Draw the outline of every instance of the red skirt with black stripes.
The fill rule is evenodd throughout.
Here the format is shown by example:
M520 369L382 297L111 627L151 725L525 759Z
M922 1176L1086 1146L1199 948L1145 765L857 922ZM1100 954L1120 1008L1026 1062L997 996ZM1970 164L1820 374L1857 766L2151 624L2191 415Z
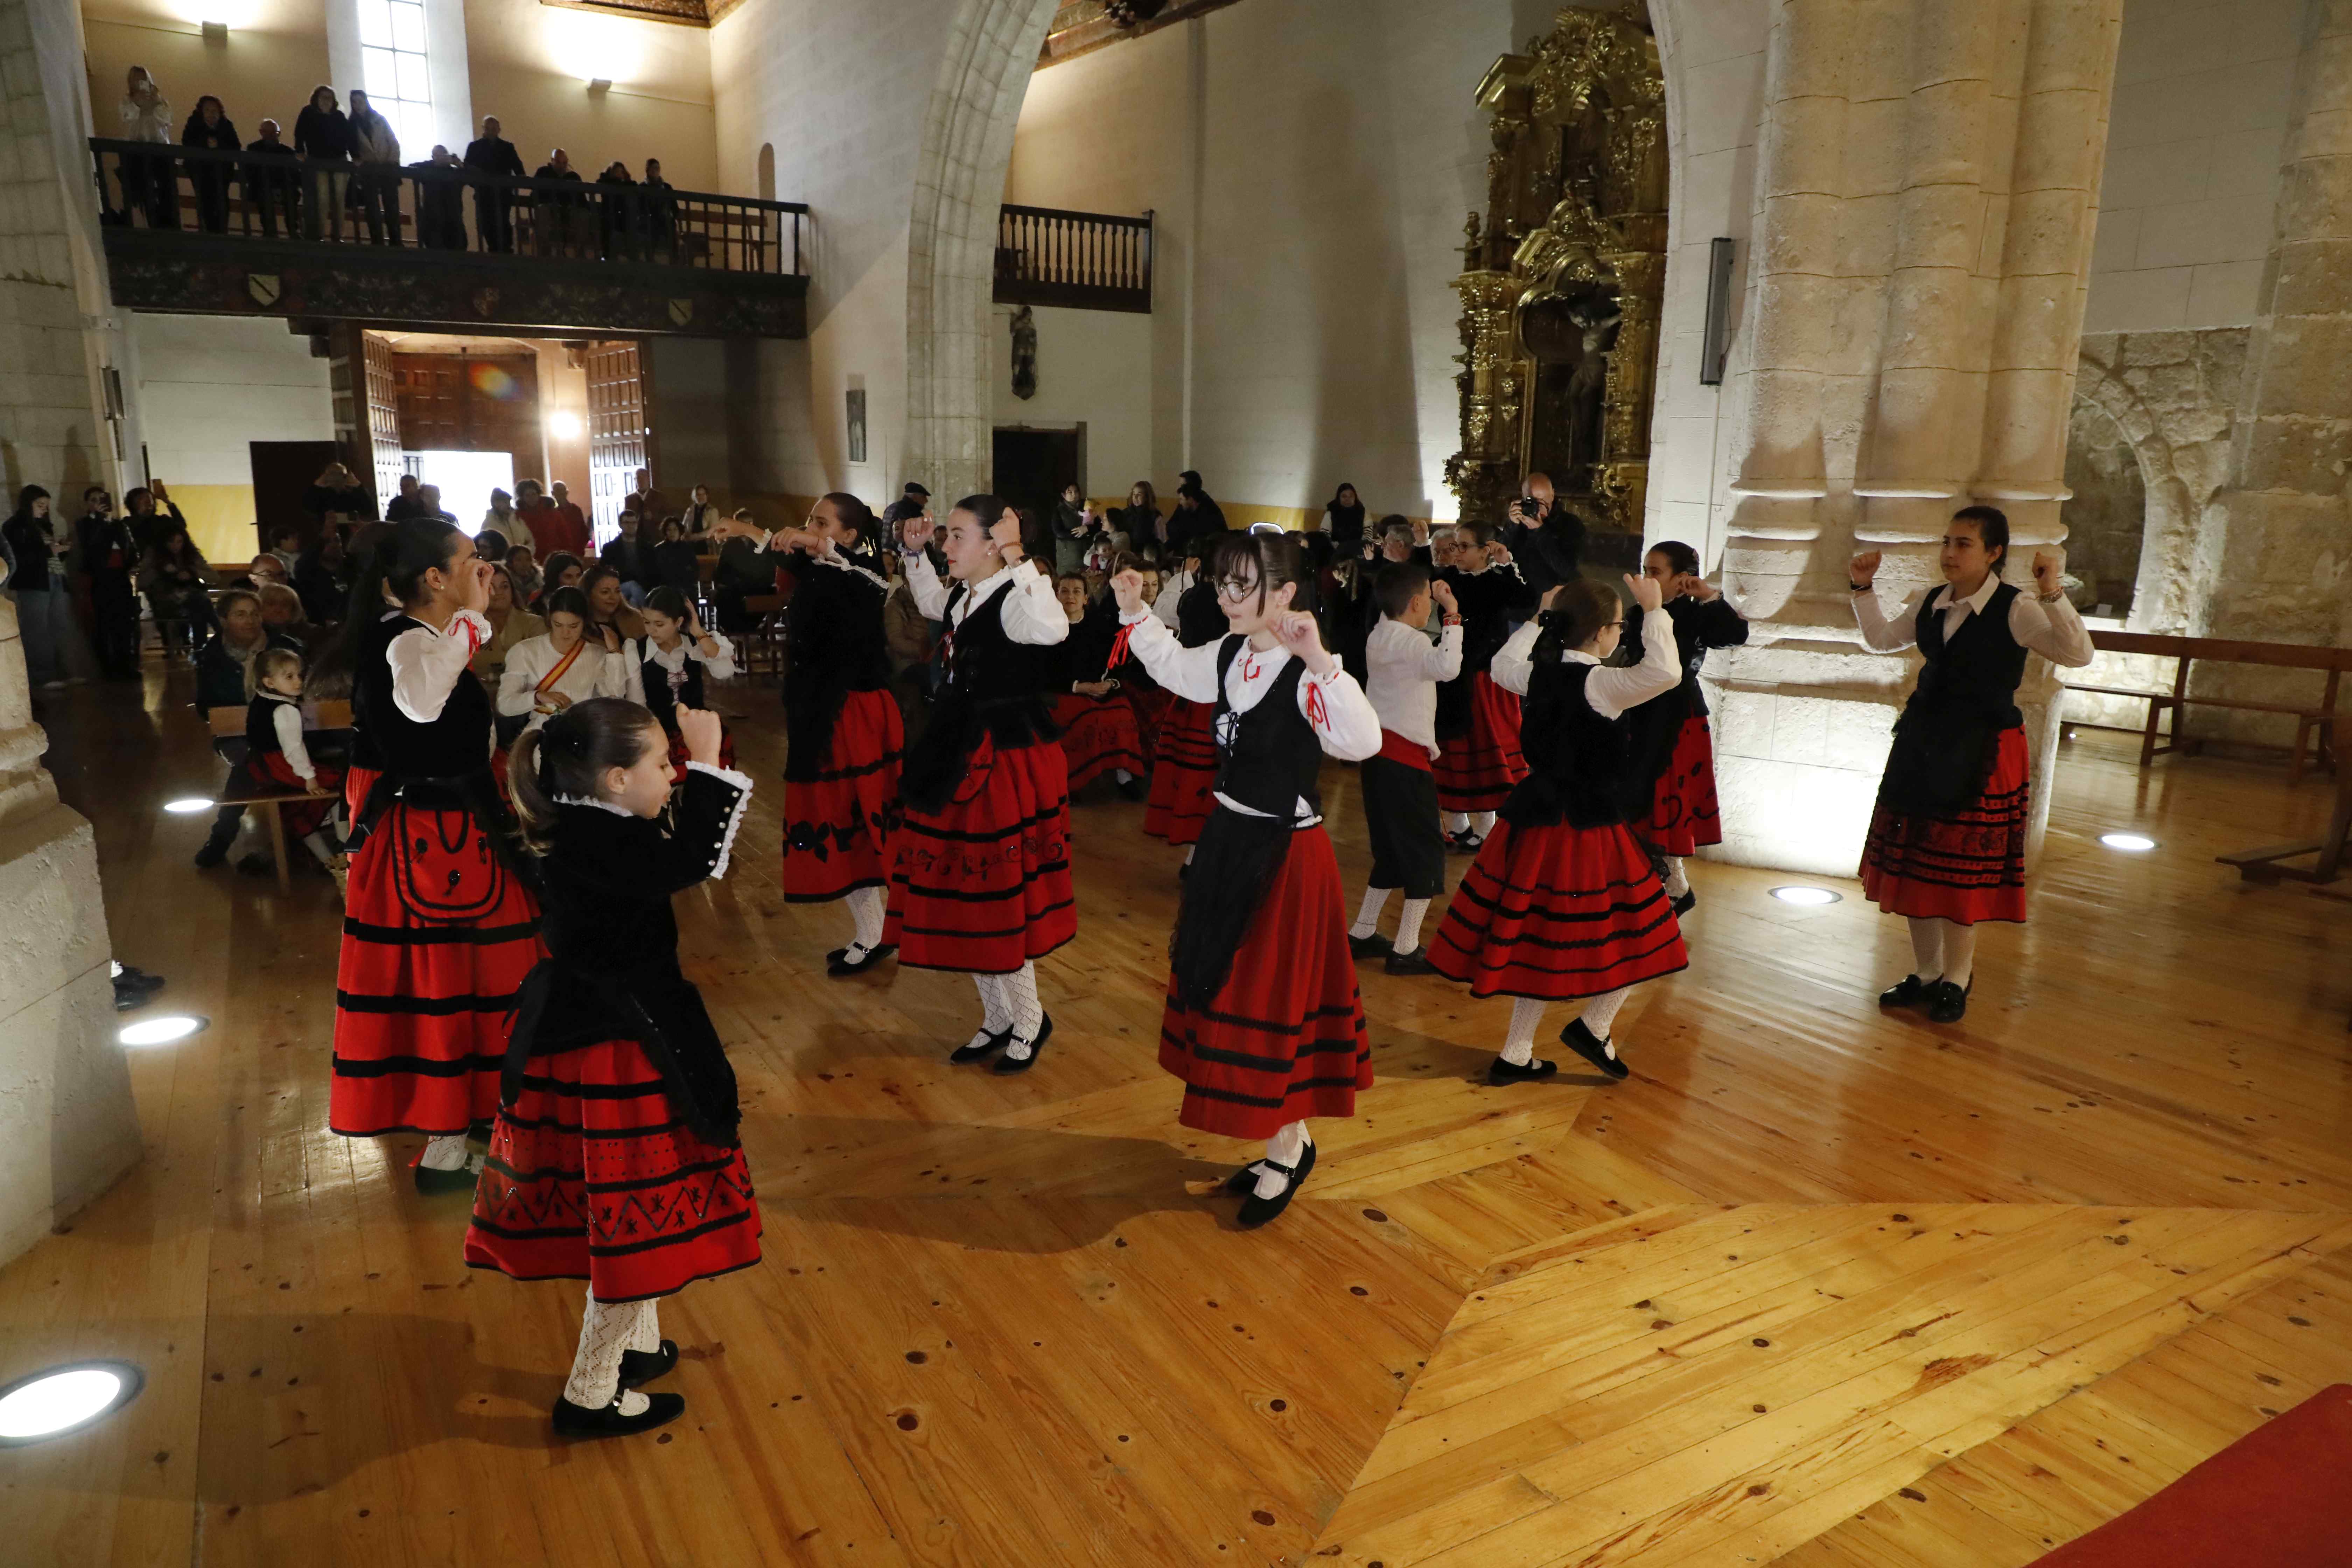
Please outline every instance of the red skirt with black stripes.
M1475 996L1502 994L1551 1001L1596 995L1688 967L1687 952L1657 870L1625 825L1581 828L1564 824L1518 829L1504 819L1496 825L1458 888L1427 952L1433 968L1450 979L1470 984Z
M1723 842L1714 772L1711 733L1706 716L1695 714L1685 719L1668 765L1658 780L1646 836L1660 853L1679 857L1693 855L1699 847Z
M1471 674L1471 723L1466 732L1441 739L1441 753L1433 766L1441 810L1460 813L1477 813L1498 810L1513 787L1528 773L1518 742L1521 711L1521 699L1495 683L1486 670Z
M890 875L889 815L898 790L904 739L903 718L896 699L886 689L849 691L833 726L821 771L815 780L785 782L782 877L784 897L788 902L820 902L839 900L856 889L884 887Z
M695 1281L751 1266L761 1259L761 1222L742 1151L703 1142L677 1115L659 1074L635 1040L614 1039L533 1056L514 1105L499 1110L465 1239L466 1262L522 1279L586 1279L597 1301L625 1302L670 1294Z
M1074 795L1105 774L1120 769L1139 775L1146 768L1133 709L1117 694L1100 699L1072 693L1055 699L1052 710L1053 719L1062 731L1060 743L1066 758L1068 791Z
M298 841L323 825L332 807L333 795L343 787L343 769L313 762L318 779L331 793L316 796L299 795L281 802L278 807L284 830L289 841ZM269 752L242 762L233 780L249 790L304 790L303 781L281 752Z
M2000 731L1991 773L1975 801L1953 819L1898 814L1881 802L1874 810L1862 858L1861 874L1864 893L1884 911L1914 918L1942 918L1962 924L1993 921L2022 922L2026 917L2024 858L2031 808L2028 747L2021 728Z
M1356 1094L1373 1083L1366 1024L1348 943L1339 874L1328 835L1318 826L1292 832L1283 865L1238 949L1231 973L1208 1008L1195 1012L1183 1005L1172 975L1163 1014L1159 1062L1186 1084L1179 1120L1185 1126L1232 1137L1265 1140L1288 1122L1307 1118L1352 1116ZM1186 897L1208 896L1213 891L1194 885Z
M1160 751L1154 764L1143 826L1145 833L1179 847L1195 843L1213 805L1212 792L1217 772L1217 759L1211 727L1213 706L1172 697L1160 733Z
M1001 750L984 735L971 754L959 793L937 814L907 807L895 826L884 943L897 944L901 966L983 973L1009 973L1074 939L1076 910L1068 851L1068 807L1065 756L1058 742L1048 740Z
M393 806L351 861L338 970L329 1120L332 1131L352 1137L406 1131L435 1135L460 1133L494 1115L517 991L542 953L535 897L501 863L469 812ZM354 767L345 784L355 816L378 774Z
M1129 683L1122 688L1122 691L1135 716L1141 750L1147 763L1156 763L1160 754L1161 733L1177 699L1163 688Z

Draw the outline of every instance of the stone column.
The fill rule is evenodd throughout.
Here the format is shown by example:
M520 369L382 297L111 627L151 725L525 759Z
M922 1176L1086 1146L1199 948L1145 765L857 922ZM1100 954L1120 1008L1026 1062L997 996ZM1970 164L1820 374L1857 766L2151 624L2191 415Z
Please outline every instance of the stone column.
M2064 442L2121 0L1776 0L1768 65L1750 309L1754 342L1725 570L1753 626L1749 646L1718 658L1717 749L1728 860L1838 875L1853 872L1896 710L1916 658L1873 655L1859 646L1844 571L1855 548L1885 551L1880 586L1889 603L1936 576L1935 545L1951 511L1976 500L2000 506L2012 519L2011 580L2027 581L2032 543L2058 539ZM2054 682L2045 666L2030 674L2026 692L2038 796L2046 802Z
M61 805L41 761L48 741L33 719L14 605L0 599L0 1263L14 1258L109 1186L138 1159L142 1146L125 1064L114 1039L110 949L90 824ZM35 482L63 497L93 479L118 484L110 431L95 390L105 297L85 169L88 127L78 13L68 0L0 0L0 134L10 145L0 177L0 356L12 369L0 382L0 463L8 490Z

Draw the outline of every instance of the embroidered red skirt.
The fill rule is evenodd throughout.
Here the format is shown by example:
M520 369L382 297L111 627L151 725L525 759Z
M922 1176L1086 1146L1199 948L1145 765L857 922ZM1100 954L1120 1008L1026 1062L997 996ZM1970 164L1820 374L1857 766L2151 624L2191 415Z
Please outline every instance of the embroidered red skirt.
M898 788L904 737L902 714L888 690L849 691L832 729L822 769L816 780L785 782L782 878L788 902L820 902L838 900L856 889L886 886L891 868L888 819Z
M658 1072L634 1040L617 1039L534 1056L514 1106L499 1110L465 1239L466 1262L520 1279L587 1279L597 1300L618 1303L669 1294L694 1281L754 1265L761 1258L761 1222L741 1150L706 1143L676 1115Z
M352 859L339 963L329 1121L332 1131L352 1137L405 1131L437 1135L459 1133L494 1115L517 991L541 954L536 899L504 866L468 812L394 805ZM376 774L355 767L347 779L347 796L362 803Z
M1882 804L1875 808L1864 849L1861 872L1864 893L1884 911L1914 918L1943 918L1962 924L1993 921L2022 922L2026 917L2024 858L2031 804L2027 743L2021 728L2000 731L1993 767L1979 797L1956 818L1943 819L1898 814Z
M1691 856L1698 847L1723 842L1714 773L1711 733L1706 717L1694 714L1685 719L1669 764L1659 779L1647 827L1650 841L1663 855Z
M1056 698L1051 712L1055 721L1063 731L1059 742L1066 757L1068 790L1073 795L1112 770L1123 769L1134 775L1145 772L1146 765L1133 709L1117 694L1098 700L1074 693Z
M236 781L247 789L304 789L302 781L282 752L270 752L240 763ZM333 806L333 793L318 796L298 795L278 805L279 818L289 841L299 840L321 827ZM343 784L343 769L313 762L319 780L331 792L340 792Z
M1288 1122L1305 1118L1352 1116L1356 1093L1373 1083L1366 1025L1346 931L1339 873L1328 835L1319 826L1291 833L1284 863L1236 953L1231 973L1209 1007L1196 1014L1182 1005L1172 976L1163 1014L1159 1065L1185 1082L1180 1121L1187 1127L1237 1138L1265 1139ZM1212 891L1193 886L1187 897Z
M1195 843L1213 806L1212 791L1218 767L1212 729L1213 706L1172 697L1160 733L1160 748L1154 767L1143 825L1145 832L1179 847Z
M1147 763L1156 763L1160 755L1162 731L1170 717L1171 710L1177 699L1162 687L1130 684L1122 687L1122 693L1135 714L1139 742Z
M1581 829L1566 824L1517 829L1499 820L1465 874L1428 950L1429 961L1446 978L1471 984L1474 996L1505 994L1550 1001L1597 995L1687 967L1687 952L1660 878L1631 830L1622 825Z
M674 784L683 784L688 771L687 764L691 759L689 751L681 733L669 731L669 756ZM731 732L722 725L720 749L717 765L730 770L735 767L735 749Z
M1485 670L1471 674L1471 726L1464 733L1441 740L1441 753L1433 765L1440 805L1446 812L1475 813L1498 810L1513 787L1528 774L1518 741L1521 704L1518 697L1496 684Z
M906 807L895 826L885 942L898 944L900 965L981 973L1010 973L1073 939L1076 913L1068 854L1068 805L1063 750L1052 740L1001 750L984 736L972 752L959 794L936 814Z

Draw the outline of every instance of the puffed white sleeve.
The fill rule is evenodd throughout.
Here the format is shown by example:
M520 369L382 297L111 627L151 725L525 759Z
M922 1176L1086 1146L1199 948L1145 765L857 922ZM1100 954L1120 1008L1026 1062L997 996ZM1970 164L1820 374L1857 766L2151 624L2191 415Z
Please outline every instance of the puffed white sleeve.
M496 704L499 713L510 717L527 714L534 709L536 700L535 686L546 671L539 667L548 646L542 637L534 637L516 645L510 651L503 669Z
M1009 568L1014 577L1003 593L1003 623L1010 640L1027 646L1054 646L1067 639L1070 623L1055 595L1052 577L1025 560Z
M718 651L713 657L704 658L698 645L688 643L688 656L703 665L707 674L713 679L726 679L734 678L738 672L734 645L727 636L714 632L709 635L718 646Z
M927 620L940 620L945 616L949 588L939 577L932 566L927 552L917 551L902 555L907 583L917 608Z
M1444 626L1438 643L1430 646L1424 657L1421 673L1424 678L1442 682L1458 678L1463 656L1464 628L1458 620L1454 624Z
M2097 651L2075 605L2063 596L2043 602L2030 590L2021 592L2011 602L2009 615L2010 631L2017 642L2063 667L2081 668L2090 664Z
M1360 761L1379 754L1383 743L1380 718L1359 683L1336 662L1327 675L1303 674L1297 688L1298 709L1313 729L1326 752L1346 761Z
M1855 613L1864 646L1878 652L1897 652L1914 647L1917 611L1928 590L1920 588L1906 598L1897 616L1891 620L1885 616L1874 588L1852 594Z
M1595 668L1586 679L1585 693L1594 710L1611 718L1675 688L1684 677L1672 618L1659 611L1643 616L1643 658L1630 668Z
M1187 649L1172 630L1153 613L1139 611L1131 616L1122 615L1120 623L1128 630L1128 653L1141 663L1152 680L1181 698L1196 702L1213 702L1217 696L1217 666L1222 639Z
M641 664L635 655L635 644L625 639L620 653L606 652L603 654L594 686L595 695L623 699L642 704L645 700Z
M290 703L280 703L271 717L281 752L293 771L308 784L316 778L316 770L309 756L304 740L301 716L299 707Z
M387 646L386 656L393 674L393 697L399 710L414 723L430 723L437 720L458 679L464 675L473 656L493 637L492 629L484 618L469 610L459 610L441 632L419 626L399 635Z
M1517 695L1526 696L1531 678L1533 647L1541 629L1539 622L1529 621L1515 631L1491 660L1488 674L1496 685ZM1448 637L1459 631L1459 627L1447 628Z

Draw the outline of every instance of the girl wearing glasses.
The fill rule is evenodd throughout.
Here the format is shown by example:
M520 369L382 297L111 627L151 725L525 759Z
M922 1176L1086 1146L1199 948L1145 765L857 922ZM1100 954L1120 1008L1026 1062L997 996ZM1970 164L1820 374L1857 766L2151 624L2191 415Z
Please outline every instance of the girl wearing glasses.
M1210 707L1217 763L1211 815L1202 827L1177 921L1160 1050L1160 1066L1185 1082L1181 1123L1229 1137L1266 1140L1265 1157L1234 1173L1225 1190L1243 1198L1238 1223L1255 1228L1280 1215L1313 1168L1316 1152L1307 1118L1352 1115L1356 1093L1372 1082L1367 1034L1350 953L1337 863L1322 820L1317 778L1324 753L1359 762L1381 752L1381 721L1361 689L1323 644L1312 616L1293 607L1305 570L1299 547L1286 534L1230 535L1215 548L1209 571L1229 632L1216 642L1188 648L1144 605L1139 574L1126 571L1113 580L1130 652L1158 682L1183 699Z

